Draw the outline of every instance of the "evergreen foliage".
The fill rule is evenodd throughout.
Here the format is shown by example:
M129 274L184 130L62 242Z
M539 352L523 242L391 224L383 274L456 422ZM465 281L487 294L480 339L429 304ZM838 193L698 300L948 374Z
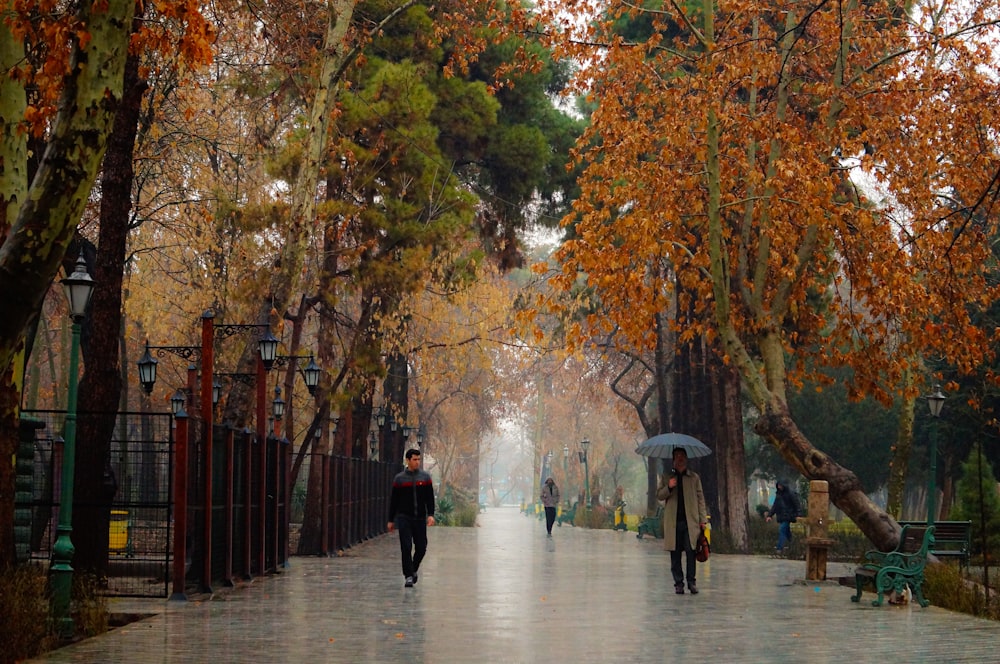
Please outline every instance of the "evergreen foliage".
M957 520L970 520L972 536L971 548L974 555L985 555L988 559L994 551L1000 550L1000 496L997 492L997 483L992 466L982 450L981 444L977 443L962 466L962 475L957 484L957 500L951 516Z

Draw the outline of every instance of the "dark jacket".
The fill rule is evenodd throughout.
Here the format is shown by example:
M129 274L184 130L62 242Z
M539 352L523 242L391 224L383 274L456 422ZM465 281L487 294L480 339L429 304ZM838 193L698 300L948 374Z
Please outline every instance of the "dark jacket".
M414 472L404 470L396 475L393 481L390 499L389 512L389 520L394 521L397 516L405 516L423 518L434 515L435 509L435 500L431 476L425 470L419 469Z
M769 513L778 523L787 522L794 522L800 513L800 507L797 495L780 479L776 484L776 494Z

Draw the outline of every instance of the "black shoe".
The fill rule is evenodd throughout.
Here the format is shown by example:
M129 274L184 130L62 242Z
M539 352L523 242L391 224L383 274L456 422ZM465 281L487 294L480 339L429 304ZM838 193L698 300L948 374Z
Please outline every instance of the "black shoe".
M698 592L699 592L697 587L696 584L692 583L688 585L688 589L691 595L698 594Z
M412 577L413 584L415 585L418 581L418 574L415 572Z
M404 586L407 587L413 587L415 580L414 582L414 577L410 576L407 576L405 580Z
M684 593L684 588L683 584L675 584L675 593L681 595L685 594Z

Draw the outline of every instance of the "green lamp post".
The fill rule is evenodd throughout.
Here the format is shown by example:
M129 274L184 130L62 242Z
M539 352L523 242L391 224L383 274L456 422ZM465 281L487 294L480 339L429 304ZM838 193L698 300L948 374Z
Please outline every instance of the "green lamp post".
M58 634L64 638L72 637L75 629L70 610L70 599L73 571L71 566L74 550L71 539L74 489L76 421L80 334L84 314L95 285L88 272L81 251L74 273L62 280L69 303L72 326L68 388L67 410L65 419L59 518L51 568L52 611Z
M568 464L568 460L570 453L569 446L564 444L563 453L564 476L565 488L567 495L567 502L571 503L571 499L570 497L572 494L570 490L571 488L569 483Z
M590 443L589 439L585 439L579 443L581 450L579 453L580 462L583 463L585 472L585 505L586 509L589 509L590 503L589 468L588 450Z
M930 433L928 490L927 501L927 522L929 526L934 525L936 514L936 497L937 451L938 423L941 412L946 396L942 393L939 385L935 385L935 391L927 397L930 412L934 420Z

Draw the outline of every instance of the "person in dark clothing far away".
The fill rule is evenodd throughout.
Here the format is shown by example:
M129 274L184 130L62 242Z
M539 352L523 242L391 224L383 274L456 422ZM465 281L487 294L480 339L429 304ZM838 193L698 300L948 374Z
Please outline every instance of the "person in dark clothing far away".
M542 488L540 497L545 511L547 534L551 537L553 525L555 521L557 508L560 500L560 492L552 477L548 477L545 482Z
M406 468L394 477L390 498L388 532L398 530L402 561L402 569L405 580L404 587L412 587L418 581L418 569L427 551L427 527L434 525L435 501L431 476L420 468L422 455L420 449L412 448L405 453Z
M800 507L797 495L791 490L785 480L779 479L775 483L776 491L775 498L766 518L767 522L773 518L779 523L779 536L776 551L782 552L786 544L790 543L792 539L790 524L795 522L800 512Z

